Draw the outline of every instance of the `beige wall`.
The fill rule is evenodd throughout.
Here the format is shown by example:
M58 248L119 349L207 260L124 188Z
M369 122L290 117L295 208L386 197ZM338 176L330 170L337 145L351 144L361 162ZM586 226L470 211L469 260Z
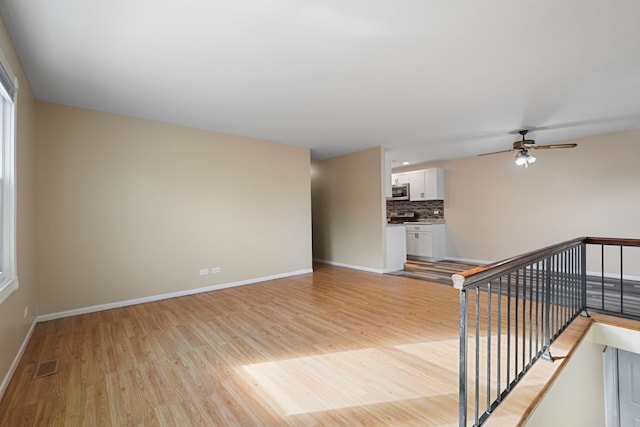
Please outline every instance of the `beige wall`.
M489 156L466 158L426 165L414 166L403 170L437 166L445 168L445 217L447 225L447 256L458 258L495 261L579 236L625 237L640 238L640 169L637 164L640 154L640 129L575 140L579 146L574 149L546 150L535 151L538 161L527 169L516 166L511 153ZM542 132L537 139L540 144L544 143Z
M382 148L377 147L367 150L313 163L312 169L313 231L313 255L315 259L367 269L383 270L385 266L385 232L386 218L383 182L384 170L384 152Z
M306 270L312 268L311 245L310 162L308 149L224 135L114 115L42 103L37 103L38 118L36 163L37 167L39 287L38 297L41 315L97 305ZM221 274L200 276L198 270L220 266Z
M594 343L588 335L581 342L525 424L529 427L566 426L600 427L605 425L604 397L603 345ZM540 360L536 363L550 363Z
M8 297L0 306L0 384L6 379L12 364L34 320L36 304L34 222L35 209L34 188L34 147L33 138L34 116L34 99L30 88L5 27L4 22L0 21L0 48L19 80L19 89L17 121L16 171L17 193L17 227L16 242L19 288ZM25 306L29 308L30 313L25 319L23 314Z

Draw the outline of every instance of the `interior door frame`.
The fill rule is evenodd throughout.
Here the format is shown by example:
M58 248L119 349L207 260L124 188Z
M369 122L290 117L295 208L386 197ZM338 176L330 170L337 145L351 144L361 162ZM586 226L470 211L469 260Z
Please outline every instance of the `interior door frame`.
M605 398L605 421L607 427L620 427L619 381L618 349L607 345L603 351L604 392Z

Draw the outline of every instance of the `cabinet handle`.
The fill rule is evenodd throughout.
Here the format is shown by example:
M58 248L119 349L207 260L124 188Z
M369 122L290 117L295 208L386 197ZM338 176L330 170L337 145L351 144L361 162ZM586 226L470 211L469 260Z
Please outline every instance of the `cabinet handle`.
M421 198L422 198L426 197L423 195L426 193L422 192L421 194Z
M419 237L418 233L415 233L415 238L418 239Z

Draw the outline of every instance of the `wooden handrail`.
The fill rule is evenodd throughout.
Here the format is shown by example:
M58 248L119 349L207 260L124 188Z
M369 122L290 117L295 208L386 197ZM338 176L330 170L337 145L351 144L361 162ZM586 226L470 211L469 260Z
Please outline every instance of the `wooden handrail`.
M572 247L582 244L592 244L622 246L633 247L640 247L640 239L587 237L582 237L560 243L490 264L477 267L458 273L452 275L453 286L457 289L461 290L489 277L502 275L520 267L528 265L539 260L545 259Z
M477 267L458 273L452 275L453 284L455 288L461 290L487 278L504 274L515 269L552 256L565 250L583 243L588 244L611 245L619 246L640 247L640 239L587 237L582 237L560 243L490 264Z
M457 289L461 290L471 286L480 281L484 281L491 277L500 276L519 268L547 258L562 252L567 249L580 245L587 242L589 238L585 237L582 237L556 244L537 250L520 255L515 256L495 263L477 267L452 275L453 286ZM633 240L636 242L640 243L640 241Z
M587 237L585 243L589 244L593 244L612 245L621 246L640 247L640 239L616 238L605 238L591 237Z

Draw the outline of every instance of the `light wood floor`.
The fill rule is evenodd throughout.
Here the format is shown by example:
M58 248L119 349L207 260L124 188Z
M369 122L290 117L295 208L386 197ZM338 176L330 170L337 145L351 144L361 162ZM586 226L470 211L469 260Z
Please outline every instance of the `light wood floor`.
M342 426L346 425L401 426L458 425L458 292L451 287L397 276L373 274L319 264L312 274L56 320L38 324L20 364L0 404L0 426L122 426L126 425L207 426ZM37 362L55 359L61 361L58 374L31 380Z

